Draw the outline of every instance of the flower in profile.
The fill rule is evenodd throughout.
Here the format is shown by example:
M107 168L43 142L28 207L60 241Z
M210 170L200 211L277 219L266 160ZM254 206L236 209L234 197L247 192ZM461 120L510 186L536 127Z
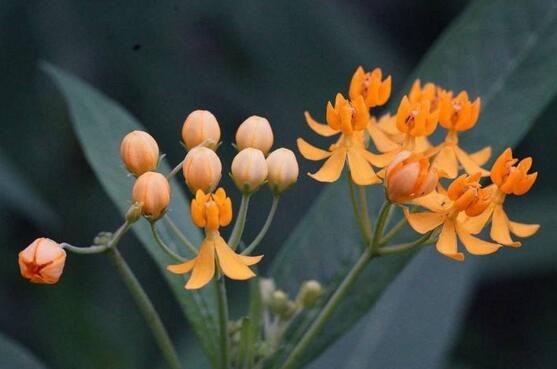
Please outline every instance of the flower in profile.
M369 111L362 96L358 96L355 100L348 101L339 93L336 98L334 107L329 101L327 106L326 125L315 121L307 111L305 114L306 120L310 128L319 135L327 137L341 134L336 143L330 146L328 150L320 149L308 143L301 138L297 138L297 145L300 152L306 159L315 161L327 159L323 166L315 173L308 175L321 182L335 182L340 176L347 159L352 179L358 185L369 185L381 182L380 178L375 173L370 162L376 156L365 149L364 132L369 120Z
M391 92L391 76L386 77L383 81L382 76L382 72L380 68L375 68L373 71L365 73L363 67L359 66L353 76L350 84L349 91L350 99L354 101L360 96L362 96L367 107L374 107L384 105L389 99Z
M490 237L497 242L507 246L512 246L517 247L522 245L519 241L513 241L511 237L511 233L519 237L527 237L531 236L537 232L540 226L537 224L527 224L511 221L508 217L503 206L507 195L513 195L520 196L525 194L531 189L537 178L538 172L528 173L532 164L532 158L528 157L520 161L514 158L511 149L507 148L498 158L495 162L491 170L491 179L493 183L494 190L491 198L491 202L485 211L477 217L466 220L465 225L469 231L475 234L480 232L490 219L491 223Z
M65 265L66 253L60 245L54 241L47 238L39 238L19 253L18 260L22 276L34 283L47 284L55 284L59 279L62 274Z
M186 289L197 289L207 285L216 274L216 263L224 275L234 280L244 280L252 278L256 275L248 266L258 263L264 256L247 256L236 254L220 235L219 230L220 226L227 226L232 221L232 205L223 188L219 188L215 193L206 194L199 189L191 204L191 214L193 223L200 228L205 228L206 236L199 249L198 255L193 259L180 264L170 265L166 269L175 274L183 274L191 272L191 276L185 286Z
M151 221L157 220L163 216L170 202L170 186L166 177L160 173L154 172L146 172L137 179L132 190L132 198L134 203L138 204L141 208L142 214Z
M218 145L221 133L218 121L212 113L206 110L195 110L189 114L184 123L182 129L182 139L188 150L190 150L195 147L208 141L208 147L215 149Z
M267 155L273 144L274 137L270 122L265 118L253 115L246 119L239 127L236 133L236 145L238 150L240 151L246 148L253 148L262 151L264 155Z
M458 251L458 239L462 242L469 253L475 255L484 255L493 253L501 247L499 244L485 241L473 236L463 223L460 213L470 217L475 217L481 214L490 204L492 193L492 187L482 188L479 182L480 173L471 176L463 175L454 180L446 191L433 192L426 196L414 200L415 203L430 211L411 213L406 207L404 211L405 216L412 228L419 233L424 234L433 230L442 225L442 229L435 247L442 254L458 261L464 260L464 254Z
M157 143L153 137L146 132L136 130L127 134L123 139L121 143L120 150L121 158L129 172L137 177L148 171L154 171L157 167L159 159L159 148Z

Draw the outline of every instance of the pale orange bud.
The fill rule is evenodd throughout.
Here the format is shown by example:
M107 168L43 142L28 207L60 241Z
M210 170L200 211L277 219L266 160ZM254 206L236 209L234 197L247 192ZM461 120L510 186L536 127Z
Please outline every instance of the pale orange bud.
M251 116L244 121L239 127L236 133L236 141L237 149L240 151L246 148L254 148L262 151L265 156L272 147L274 138L271 126L268 120L259 116Z
M250 193L258 189L263 184L267 177L268 172L267 163L263 154L260 150L253 148L245 148L236 155L231 166L232 176L235 183L240 190L246 193Z
M121 143L120 152L122 160L130 173L137 177L146 172L155 170L157 167L159 159L159 148L156 142L152 136L145 132L136 130L129 133L124 137Z
M209 147L215 149L220 139L221 131L218 122L213 114L206 110L195 110L189 114L184 123L182 129L182 138L188 150L201 144L208 141L210 142Z
M430 167L428 159L421 154L408 151L403 151L396 155L386 169L385 180L386 193L389 199L392 203L403 203L426 195L432 192L438 182L438 175L436 170Z
M147 172L140 176L136 181L133 187L132 194L133 202L139 204L142 210L142 214L147 218L151 220L157 220L164 214L170 202L170 186L166 177L160 173L154 172Z
M57 282L62 274L66 257L66 253L60 245L54 241L47 238L38 238L26 248L20 252L18 260L22 276L34 283L53 284Z
M291 150L284 148L280 148L270 153L266 160L267 162L268 173L267 178L269 186L274 194L278 194L290 188L297 180L299 172L299 167L295 155Z
M201 190L205 193L211 193L216 187L221 179L222 171L222 165L220 159L214 151L206 147L200 146L190 150L186 156L183 167L183 174L187 185L192 193L195 194L197 190Z

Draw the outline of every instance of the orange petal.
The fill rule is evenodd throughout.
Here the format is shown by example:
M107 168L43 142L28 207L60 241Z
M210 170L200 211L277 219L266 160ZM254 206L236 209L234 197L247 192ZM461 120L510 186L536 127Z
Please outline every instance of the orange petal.
M366 150L363 151L363 154L366 160L373 165L379 168L383 168L389 165L390 163L396 155L400 152L400 148L394 151L381 154L377 155L370 152Z
M297 145L300 152L306 159L315 161L322 160L331 156L332 154L331 152L316 147L308 143L301 138L297 138Z
M445 172L448 178L456 178L458 174L458 164L455 152L452 147L448 146L444 146L435 157L432 164L432 167L441 169Z
M474 255L485 255L493 253L497 251L502 245L485 241L473 236L469 233L462 227L458 226L456 230L459 238L466 248L468 252Z
M320 182L333 182L337 180L340 176L342 172L346 158L346 149L338 149L332 153L331 157L326 161L319 171L313 174L309 173L309 176Z
M384 132L389 135L400 135L401 133L398 129L396 123L396 117L389 114L384 114L386 115L381 116L377 122L376 124L378 128L382 130Z
M507 215L505 213L501 205L495 205L492 218L492 224L490 233L490 237L495 241L503 245L517 247L521 246L521 243L517 241L513 241L511 238L510 233Z
M367 130L375 146L379 151L384 153L396 150L400 148L400 145L390 139L381 129L377 127L373 118L368 125Z
M413 204L414 203L431 211L436 212L442 212L447 210L452 203L447 197L446 195L438 192L434 191L427 195L413 200Z
M193 268L195 264L196 259L195 258L193 259L180 264L170 265L167 266L167 270L173 273L178 274L184 274L190 272Z
M493 213L493 205L489 205L482 213L477 216L473 217L465 217L462 223L465 229L472 234L476 234L480 233L490 219ZM460 213L463 214L465 213Z
M197 289L202 287L211 281L215 273L215 248L214 241L205 239L201 245L199 251L191 276L185 287L187 289Z
M482 168L475 162L471 158L468 154L459 147L455 146L455 152L458 159L465 171L470 175L480 172L482 176L489 176L490 172Z
M263 256L264 255L254 256L238 255L242 263L249 266L254 265L258 263L262 260Z
M413 229L419 233L424 234L436 228L444 222L446 215L443 213L425 212L411 213L407 208L403 208L404 214L410 225Z
M457 240L455 230L455 226L453 221L447 221L443 226L441 233L440 232L439 238L436 244L436 248L438 252L455 260L460 261L464 260L464 254L459 252L457 246Z
M514 234L519 237L529 237L536 233L540 227L540 225L538 224L527 224L510 221L509 220L509 225L510 231Z
M350 170L351 177L354 182L359 185L369 185L379 183L381 182L381 179L376 175L368 161L367 162L362 153L366 150L350 148L348 151L348 163Z
M470 158L478 165L481 166L488 162L492 154L492 150L490 146L488 146L476 152L469 154Z
M249 279L255 276L255 273L243 263L241 259L226 243L222 237L215 238L215 245L219 263L223 273L228 277L235 280L244 280Z
M320 135L325 137L329 137L339 133L339 131L333 129L327 125L325 124L320 123L313 119L309 112L305 111L304 114L307 123L310 128L316 133Z
M415 143L414 150L412 151L416 152L421 153L426 151L432 147L432 146L427 137L425 136L420 136L415 138Z

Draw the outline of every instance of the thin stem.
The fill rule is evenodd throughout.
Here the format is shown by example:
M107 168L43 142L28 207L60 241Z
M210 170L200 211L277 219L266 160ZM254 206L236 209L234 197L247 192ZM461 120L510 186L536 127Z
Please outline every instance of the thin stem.
M151 228L153 236L155 240L162 250L170 257L177 261L182 262L188 260L178 255L172 251L169 247L162 239L159 233L155 223L151 223Z
M174 177L182 168L184 164L185 160L184 158L178 165L172 169L170 173L167 175L167 179L170 179Z
M181 365L173 345L167 332L159 316L146 293L128 265L119 252L115 247L111 247L107 251L127 287L138 306L153 334L158 345L170 369L181 369Z
M218 309L220 332L221 360L221 369L229 369L229 349L228 324L229 317L228 308L226 289L224 277L222 274L216 281L217 295Z
M263 239L267 232L271 224L277 209L280 198L281 197L277 195L273 197L272 204L270 209L266 220L262 228L256 237L251 243L251 244L247 246L245 250L242 251L241 255L249 255L259 244Z
M403 216L403 217L396 225L392 227L380 241L380 245L384 245L386 244L399 234L404 228L404 227L407 223L406 217Z
M370 246L374 252L379 248L381 238L383 237L384 228L386 220L390 210L392 203L387 200L383 204L379 213L376 226L371 245Z
M170 227L174 233L186 247L193 255L197 255L198 251L191 241L190 241L174 222L168 215L165 215L164 218L167 223Z
M369 217L367 200L367 196L365 186L359 186L359 193L361 205L361 214L363 219L362 221L364 224L367 231L368 238L369 237L371 237L371 222Z
M79 247L71 245L67 243L61 243L60 246L65 249L74 253L81 254L93 254L104 253L108 249L108 245L94 245L87 247Z
M241 203L236 221L228 242L228 245L234 250L236 249L241 239L244 230L246 218L248 210L250 198L251 194L243 194L242 197Z
M294 368L301 358L303 354L320 332L324 325L331 317L338 305L353 285L373 257L371 249L366 248L354 266L333 294L301 339L294 348L280 369L290 369Z
M354 184L349 173L347 177L349 190L352 204L354 210L354 214L361 233L363 239L366 246L371 240L370 230L366 228L366 226L363 221L360 210L355 191ZM366 211L367 213L367 208Z
M397 254L411 250L419 247L428 245L437 241L436 239L430 240L431 234L432 236L433 231L430 231L418 239L414 241L410 242L387 247L379 248L377 252L379 255L383 256Z

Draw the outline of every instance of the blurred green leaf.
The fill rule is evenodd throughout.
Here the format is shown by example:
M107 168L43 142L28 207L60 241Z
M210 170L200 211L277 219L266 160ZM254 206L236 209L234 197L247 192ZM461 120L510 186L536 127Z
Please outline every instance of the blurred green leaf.
M1 334L0 335L0 368L10 369L8 368L26 369L46 369L46 366L42 363L26 348L9 338Z
M125 212L129 206L133 178L129 177L120 161L119 152L120 141L124 135L133 130L142 130L142 126L127 112L119 105L105 97L97 91L83 82L50 64L44 63L40 66L56 83L66 99L72 123L88 161L106 191L120 212ZM214 302L210 286L200 292L184 291L184 279L166 271L166 266L172 262L154 241L147 222L142 220L134 225L133 229L140 240L159 267L164 278L168 283L200 340L204 350L211 360L216 360L217 347L216 343L217 331L213 319ZM188 202L174 180L173 195L168 215L177 220L191 240L196 243L201 241L200 231L189 222L184 221L188 216ZM161 233L165 239L170 240L169 230L163 226L165 222L161 222ZM165 163L161 163L160 170L168 173L171 168ZM174 244L175 251L179 252Z
M490 144L496 154L505 147L517 144L557 91L557 75L553 72L557 67L557 4L549 1L507 2L502 0L489 2L478 1L471 4L433 46L413 75L425 81L433 81L456 91L467 89L471 96L482 96L482 114L477 127L462 136L463 145L471 151ZM278 286L294 291L302 279L316 278L329 283L329 290L335 286L359 252L358 237L345 183L335 183L324 190L301 223L288 239L272 267L272 273L278 281ZM413 255L401 255L373 261L344 303L339 308L306 356L306 362L314 358L351 327L377 302L382 293L411 259ZM376 188L372 198L372 210L376 210L382 200L382 191ZM415 302L400 297L389 302L395 310L402 303L409 307ZM443 289L446 298L459 287L450 285ZM433 256L423 267L425 271L440 260ZM440 313L447 314L444 306L438 306ZM398 101L394 99L390 106L392 112ZM428 343L425 338L411 344ZM475 268L469 267L466 273L473 273ZM332 230L324 236L324 229Z

